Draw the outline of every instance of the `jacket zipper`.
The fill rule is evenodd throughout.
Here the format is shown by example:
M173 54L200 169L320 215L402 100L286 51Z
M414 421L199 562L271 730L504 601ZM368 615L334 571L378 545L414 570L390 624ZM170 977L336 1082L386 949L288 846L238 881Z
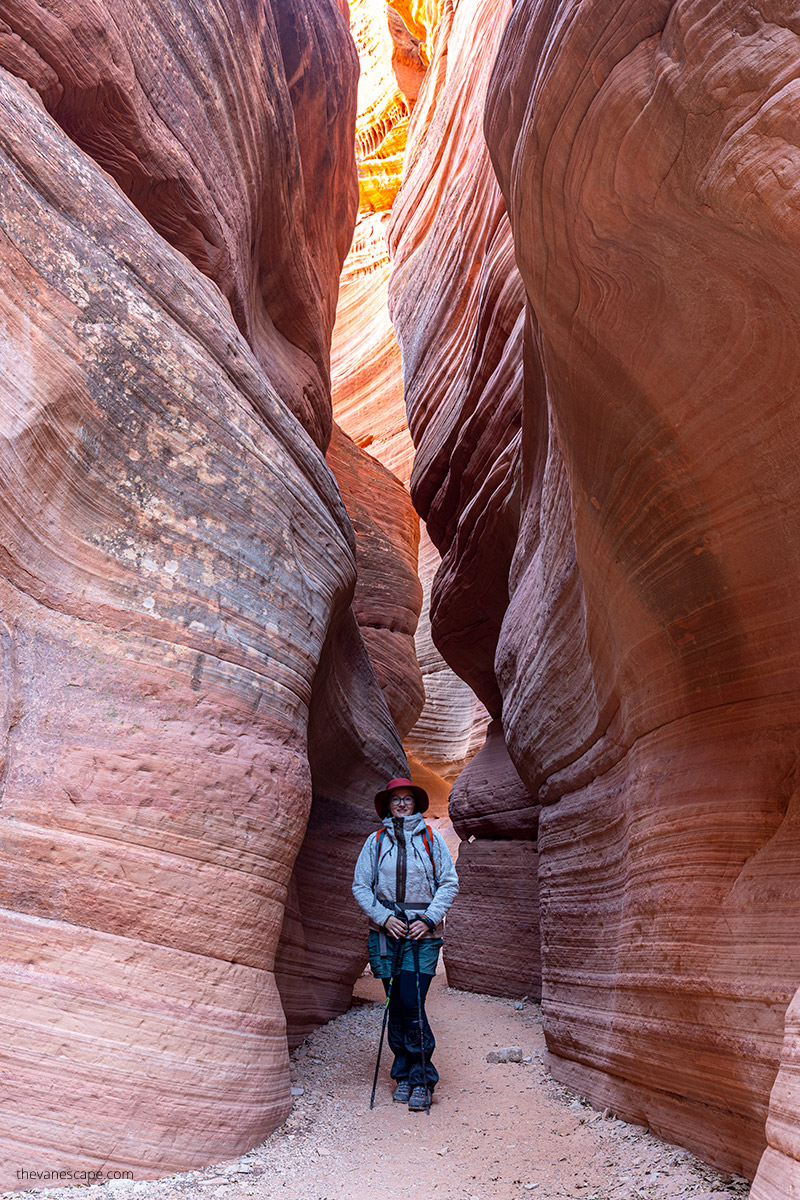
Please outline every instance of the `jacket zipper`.
M396 840L397 851L395 896L397 904L402 907L405 901L407 870L407 849L404 835L402 818L393 818L393 822Z

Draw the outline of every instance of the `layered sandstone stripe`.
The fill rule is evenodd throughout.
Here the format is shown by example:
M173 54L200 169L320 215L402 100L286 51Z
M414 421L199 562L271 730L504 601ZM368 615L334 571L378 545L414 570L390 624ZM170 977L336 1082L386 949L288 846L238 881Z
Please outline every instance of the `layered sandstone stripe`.
M544 4L521 0L508 22L489 95L486 129L510 214L537 353L526 384L523 516L497 658L508 749L527 784L545 803L539 827L545 1022L552 1067L558 1078L727 1168L753 1175L764 1146L764 1124L784 1034L784 1014L800 979L798 840L795 816L800 649L797 461L800 431L793 399L798 385L798 225L790 199L799 175L792 152L797 78L796 32L777 10L725 8L703 2Z
M797 78L796 36L785 14L700 3L516 3L497 53L485 124L508 210L526 297L514 360L508 322L507 366L525 369L517 391L521 428L514 471L483 449L481 439L504 388L482 365L495 308L486 199L467 147L480 144L480 129L450 139L469 105L448 101L449 90L471 92L493 5L461 2L439 26L448 51L431 70L412 119L406 180L393 209L391 306L401 340L416 458L412 492L444 557L431 616L437 642L500 721L511 760L531 801L544 804L538 826L544 1014L553 1071L568 1084L725 1167L753 1176L765 1143L764 1120L783 1045L783 1066L771 1098L770 1145L757 1185L771 1198L795 1186L794 1015L783 1018L800 979L796 766L798 741L798 427L793 399L798 385L794 114ZM449 267L435 289L419 283L432 260ZM486 822L507 820L496 794L486 797ZM457 354L464 343L477 349L468 371ZM486 278L483 293L465 281Z
M246 7L223 0L155 6L132 0L44 8L28 1L0 5L1 253L4 283L0 306L0 563L3 744L0 796L3 959L0 964L4 1183L18 1184L15 1169L129 1169L146 1176L218 1160L253 1145L283 1117L289 1106L286 1024L273 970L278 949L313 999L298 1013L290 980L285 997L293 1023L331 1015L363 960L363 935L355 913L336 914L347 894L353 848L372 824L369 796L406 761L351 610L357 559L352 525L323 455L331 429L328 352L340 268L355 217L355 56L340 9L324 0Z

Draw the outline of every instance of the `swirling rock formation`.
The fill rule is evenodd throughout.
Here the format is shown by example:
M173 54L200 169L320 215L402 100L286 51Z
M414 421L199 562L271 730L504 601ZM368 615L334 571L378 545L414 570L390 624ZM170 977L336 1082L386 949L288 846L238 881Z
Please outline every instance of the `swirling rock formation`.
M323 453L331 424L327 356L339 270L355 217L355 58L341 13L325 0L244 7L225 0L157 7L130 0L42 8L26 1L0 4L1 252L5 280L0 305L0 564L3 743L0 804L3 955L4 1184L15 1185L15 1166L127 1168L142 1176L213 1161L257 1142L289 1108L286 1025L273 974L278 953L289 1018L296 1025L335 1006L364 958L357 916L340 913L353 848L371 825L369 793L406 763L350 607L356 580L356 540Z
M410 477L414 451L406 419L400 351L388 314L387 297L390 262L386 240L387 211L379 214L362 214L357 225L352 245L342 272L331 356L332 399L335 418L345 433L407 486Z
M430 605L435 576L441 560L423 525L421 529L418 570L423 590L423 601L415 642L417 658L424 682L425 704L418 720L404 740L404 749L414 769L414 778L424 785L444 812L452 783L483 744L486 735L487 719L486 710L469 687L453 672L433 642L431 634Z
M564 23L562 9L522 1L509 20L490 94L486 126L515 232L547 393L531 378L531 423L549 457L529 478L524 525L498 657L509 749L525 780L550 804L539 821L548 1046L557 1076L729 1167L752 1174L763 1147L766 1109L783 1035L783 1013L800 979L800 879L786 868L796 857L797 692L800 627L792 602L800 574L796 540L797 491L790 459L800 442L800 425L787 407L798 377L797 356L785 354L797 326L798 273L788 268L798 228L786 199L799 178L782 145L797 70L796 37L777 10L724 11L701 2L582 6L579 21ZM572 672L566 672L558 644L571 646Z
M415 724L424 704L424 691L413 642L423 595L416 569L420 525L403 485L377 461L366 455L334 424L334 433L326 458L339 484L356 537L357 579L352 608L398 733L403 738Z
M448 918L444 956L450 985L498 995L539 998L541 994L541 972L537 837L540 807L524 787L508 754L500 721L490 723L485 743L457 778L450 796L450 815L456 832L462 839L458 860L460 889Z
M449 800L454 824L461 837L503 838L502 844L469 846L460 892L448 926L447 969L460 986L517 995L539 993L535 822L529 815L533 802L507 754L499 721L490 726L490 738L466 771L462 770L483 740L487 710L497 719L503 706L493 667L497 641L508 600L508 577L518 526L524 289L515 265L511 230L481 131L484 96L508 6L463 1L454 9L447 9L432 35L433 60L411 120L406 175L392 212L390 307L402 349L409 424L417 449L411 481L412 495L433 542L425 563L434 575L430 598L431 662L425 689L435 697L441 654L471 688L444 686L439 704L426 710L405 746L413 761L417 736L451 757L453 774L462 769ZM497 826L479 820L476 829L464 815L469 792L474 812L504 811L508 816ZM495 873L506 849L504 887L494 888ZM487 928L492 927L491 953L485 954ZM458 743L464 756L455 762Z
M351 9L352 27L362 66L356 140L359 175L360 211L352 246L343 268L331 356L332 399L335 419L355 444L385 466L407 487L415 452L407 424L400 351L387 309L387 289L391 267L386 239L390 208L399 187L409 112L413 110L428 63L427 40L439 19L435 6L387 5L381 0L354 0ZM424 682L425 707L404 742L415 780L426 786L437 810L445 811L449 785L484 739L486 714L468 687L453 672L431 641L429 625L430 588L440 558L423 531L417 568L425 595L416 635L416 655ZM351 494L356 495L358 470L351 454ZM362 624L368 644L373 647L375 634ZM413 697L416 687L409 674L404 685Z
M511 231L481 132L483 100L506 7L469 2L448 11L436 31L434 61L415 110L407 154L407 175L393 210L389 241L393 260L389 307L402 349L409 425L417 449L411 483L413 501L443 558L434 585L430 616L434 641L449 662L496 717L502 703L493 671L498 632L508 602L507 577L516 538L522 375L523 286L514 266ZM446 286L430 287L430 280L444 261L447 265ZM472 218L467 224L459 218L466 207Z
M361 65L356 126L356 153L359 177L360 211L364 215L389 211L400 184L409 115L428 65L424 47L424 32L409 9L403 14L403 4L393 7L384 0L350 0L350 22Z
M781 8L726 9L697 0L661 4L519 0L509 17L489 91L486 130L508 209L528 306L508 318L484 369L495 298L518 285L498 271L500 224L489 220L488 184L478 170L443 171L444 159L471 165L480 132L447 140L469 106L449 97L475 83L463 45L484 47L495 5L461 2L436 31L448 53L433 64L412 118L405 182L393 209L391 307L400 336L417 456L411 490L444 557L431 614L437 643L501 721L510 757L530 796L542 804L538 836L545 1025L553 1072L570 1085L729 1169L753 1175L764 1146L764 1124L784 1033L784 1014L800 979L797 801L799 651L796 463L800 429L792 399L797 386L796 167L791 129L797 77L796 34ZM792 1015L762 1184L787 1194L796 1151L780 1117L791 1101ZM508 378L525 363L516 394L522 429L516 448L496 434L480 441ZM431 262L447 263L446 278L427 294L418 282ZM494 571L480 559L487 542L499 548ZM475 349L467 369L457 350L466 343Z

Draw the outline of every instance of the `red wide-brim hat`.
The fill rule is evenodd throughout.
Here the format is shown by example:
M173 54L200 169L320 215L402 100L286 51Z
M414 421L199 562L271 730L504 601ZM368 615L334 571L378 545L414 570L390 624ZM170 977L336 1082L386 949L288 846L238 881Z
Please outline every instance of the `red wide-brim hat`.
M376 810L379 817L384 820L388 812L388 806L391 792L402 787L412 790L416 798L416 811L425 812L429 805L429 797L424 789L414 784L409 778L396 778L389 781L382 790L377 793L374 800Z

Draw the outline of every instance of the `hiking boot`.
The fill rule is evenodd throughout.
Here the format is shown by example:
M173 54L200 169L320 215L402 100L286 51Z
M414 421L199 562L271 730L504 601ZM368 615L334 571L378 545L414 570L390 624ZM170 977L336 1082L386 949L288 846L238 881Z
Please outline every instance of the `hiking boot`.
M430 1094L426 1088L422 1086L417 1086L412 1089L409 1099L408 1106L410 1111L424 1111L428 1108L430 1101Z
M408 1080L399 1080L392 1097L393 1101L407 1103L410 1098L412 1089Z

